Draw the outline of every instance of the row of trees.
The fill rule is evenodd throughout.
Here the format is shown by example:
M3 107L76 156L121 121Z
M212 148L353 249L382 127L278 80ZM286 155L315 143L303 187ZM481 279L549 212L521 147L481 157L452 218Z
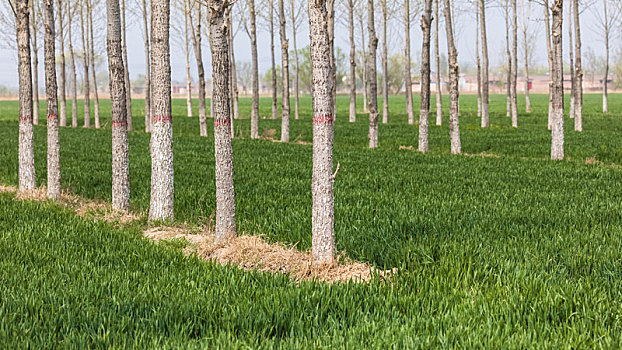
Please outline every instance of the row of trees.
M334 25L335 5L332 0L309 0L310 53L313 79L313 144L312 207L313 257L315 264L333 264L335 256L334 235L334 191L333 152L336 93L336 71ZM185 3L186 10L195 7L197 23L188 15L186 25L195 48L200 47L202 12L207 16L212 63L212 115L214 124L216 201L216 240L224 240L236 234L232 139L233 122L237 113L231 14L233 3L227 0L209 0L205 2ZM147 130L151 132L150 150L152 163L150 221L174 219L173 128L171 110L171 83L170 48L171 14L170 0L151 0L150 8L143 2L143 11L149 10L150 23L142 23L150 31L145 46L148 57L149 102L145 112ZM129 210L129 163L127 131L131 129L131 114L128 83L127 48L124 38L122 7L117 0L106 0L107 24L107 55L112 108L112 208L121 211ZM35 177L33 143L33 93L31 67L30 6L27 0L15 0L20 87L19 150L19 190L24 191L35 189ZM544 5L551 74L550 122L552 131L551 159L564 158L562 60L563 0L554 0L552 7L544 0ZM48 196L55 199L60 195L60 179L57 94L54 1L46 0L45 5L45 53L48 143ZM431 87L431 46L433 28L437 69L439 64L438 36L440 0L424 0L421 27L423 35L421 58L422 93L419 120L419 151L427 153ZM460 106L458 84L459 73L458 54L455 43L451 0L442 0L448 56L450 109L449 120L451 153L461 153L459 118ZM378 41L376 34L374 0L367 0L367 55L366 59L367 105L369 116L369 148L378 148L379 114L377 96L376 56ZM488 59L484 0L478 0L478 24L481 31L483 66L481 70L481 107L482 127L488 126ZM580 28L575 24L577 64L576 69L575 120L580 119L581 83ZM285 72L283 78L282 132L281 141L288 142L289 110L288 86L289 80ZM510 102L511 113L516 113L516 30L514 30ZM258 137L258 101L257 90L258 74L253 75L253 111L251 117L251 133L253 138ZM279 0L284 72L287 66L288 41L283 24L283 1ZM254 0L248 0L251 38L256 35ZM207 135L206 114L204 110L200 119L201 135ZM437 98L437 124L442 124L441 101ZM578 1L574 0L574 19L578 23ZM198 67L202 70L200 49L195 51ZM350 15L350 38L354 37L353 15ZM351 102L356 100L356 88L351 86L350 94ZM350 54L351 75L355 64L352 46ZM253 64L256 72L257 51L253 46ZM405 13L409 13L410 0L404 0ZM350 122L356 119L356 111L351 107ZM517 10L516 0L510 0L515 15ZM388 107L383 107L383 120L388 114ZM406 57L410 54L409 45L405 45ZM187 70L189 56L186 49ZM518 28L515 20L512 28ZM386 81L382 81L386 93Z

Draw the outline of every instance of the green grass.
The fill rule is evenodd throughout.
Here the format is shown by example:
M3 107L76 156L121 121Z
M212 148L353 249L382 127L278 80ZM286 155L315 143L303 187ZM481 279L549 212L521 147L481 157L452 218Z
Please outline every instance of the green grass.
M334 160L341 163L335 194L337 246L351 257L385 268L398 267L401 271L391 284L349 285L294 284L283 277L243 272L183 257L175 247L157 246L138 237L139 226L118 229L80 219L49 204L16 202L5 195L0 198L0 348L29 344L33 347L108 347L236 347L368 347L620 348L622 328L622 168L585 164L586 157L622 165L622 95L610 96L610 115L599 113L600 96L585 95L584 133L574 133L571 120L566 118L566 153L570 161L550 162L550 135L546 128L547 96L533 95L533 114L520 113L518 130L513 129L505 113L505 96L491 96L491 129L480 129L473 96L462 96L461 134L464 153L492 153L500 157L470 157L449 155L448 127L430 127L430 154L399 150L399 146L417 145L417 127L407 125L401 96L392 97L390 124L380 126L380 149L367 150L367 121L361 113L356 124L347 123L347 97L339 97ZM244 232L265 234L270 240L295 243L302 249L310 248L310 220L311 146L249 140L249 120L235 120L234 156L238 227ZM207 221L215 208L213 137L199 138L197 118L185 118L185 102L174 100L175 174L175 213L178 221L199 224ZM64 188L88 198L110 199L110 127L101 130L61 129L61 162ZM138 130L130 134L132 210L145 212L149 204L149 136ZM17 183L17 102L0 102L0 182ZM301 120L291 123L291 138L312 142L310 97L302 98ZM35 127L37 182L45 185L45 127ZM261 119L260 130L275 129L278 139L280 120ZM109 125L109 101L101 101L102 125ZM134 101L134 126L141 131L140 101ZM250 113L250 99L241 99L241 116ZM270 114L270 102L262 99L261 116Z

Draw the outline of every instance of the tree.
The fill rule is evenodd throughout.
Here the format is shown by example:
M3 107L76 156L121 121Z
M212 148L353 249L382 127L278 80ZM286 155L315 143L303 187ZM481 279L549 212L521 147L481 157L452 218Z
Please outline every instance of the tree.
M448 51L449 55L449 60L448 64L449 68L449 75L450 111L450 132L451 154L457 154L461 153L461 144L459 128L458 110L459 100L458 82L459 76L458 53L454 41L453 27L452 20L450 0L444 0L444 15L446 27ZM485 41L485 34L483 34L483 41ZM483 0L480 4L483 9Z
M328 28L328 20L329 14L327 0L309 0L309 19L313 84L313 161L312 194L312 264L316 266L335 264L334 204L334 182L336 173L333 175L333 144L334 140L332 87L335 83L332 73L330 58L331 54L330 50ZM369 23L373 25L373 20Z
M363 88L363 112L368 113L368 74L367 70L368 66L367 61L368 61L368 57L366 49L365 30L365 10L363 6L358 6L355 11L360 27L361 49L361 53L362 79L361 77Z
M84 15L84 6L85 6L82 2L80 5L80 22L81 26L82 46L82 53L84 72L83 78L84 80L84 127L89 129L90 125L90 94L89 71L90 64L89 57L89 49L87 45L88 27L89 26L85 26ZM83 0L84 2L88 2L90 0Z
M570 72L571 80L570 78L571 85L570 102L569 115L571 119L575 117L576 113L575 112L576 102L575 104L576 92L576 76L574 68L573 35L573 18L572 16L573 12L572 10L573 6L571 0L568 4L568 30L569 58Z
M440 20L439 11L439 0L434 0L435 4L435 18L437 19L435 22L435 52L436 74L436 125L438 126L442 125L442 101L441 78L441 66L440 59L439 36L439 24ZM479 50L477 50L478 56L479 58Z
M60 98L59 103L60 111L59 120L60 126L67 126L66 101L66 78L65 57L64 40L65 42L64 29L63 9L61 0L57 0L58 15L59 27L59 38L60 51L59 60L59 90Z
M286 33L286 21L284 5L284 0L278 0L280 27L281 48L282 68L282 109L281 138L281 142L289 143L289 123L290 109L289 86L289 55L288 57L289 43Z
M169 33L170 23L170 0L151 0L151 44L152 94L153 102L151 106L151 145L150 150L152 163L151 182L151 198L149 214L149 221L173 219L174 188L173 151L173 129L171 111L171 79Z
M127 212L130 204L129 171L129 148L127 131L129 115L126 105L126 78L124 58L124 51L122 45L122 38L121 17L119 5L119 0L106 0L108 24L107 29L107 45L112 123L112 209Z
M251 122L251 138L256 139L259 137L258 132L259 108L259 85L258 62L257 44L256 23L255 0L248 0L250 20L250 32L247 28L251 42L252 60L252 92L253 96L252 99Z
M37 15L39 5L39 1L35 0L30 1L31 11L31 22L30 20L31 28L31 41L33 54L32 57L33 72L32 76L33 82L33 87L32 92L34 100L33 122L34 126L39 124L39 100L38 59L38 55L39 49L37 41L37 33L39 29L40 16Z
M228 0L209 0L209 12L210 45L212 56L213 86L212 101L214 113L215 165L216 201L216 216L215 237L216 241L223 241L236 235L235 218L235 205L234 176L231 126L231 116L229 100L230 77L228 31L232 29L225 25L225 19L227 8L231 5Z
M33 85L31 73L30 31L29 17L28 0L15 0L16 14L16 23L18 58L19 92L19 144L18 152L19 156L18 171L19 192L25 192L35 189L36 183L34 160L33 110Z
M563 7L563 0L554 0L553 4L552 13L553 20L552 27L552 44L554 52L553 59L553 72L552 81L553 85L552 96L553 100L552 127L551 159L556 160L560 160L564 158L564 138L563 87L562 83L563 77L562 35Z
M518 128L518 120L517 97L517 82L518 60L517 61L518 53L518 30L517 19L518 15L517 10L517 0L512 0L513 24L513 35L512 58L512 78L511 82L512 86L511 98L512 116L512 127Z
M608 83L610 67L610 40L617 38L616 31L611 31L612 28L619 24L621 11L617 8L609 8L609 4L610 0L603 0L603 12L601 15L599 11L594 11L596 19L596 29L602 35L605 47L605 67L602 90L603 96L603 113L608 113Z
M202 56L202 42L201 35L202 11L202 6L197 4L196 7L196 26L191 11L188 17L191 30L191 35L198 73L198 89L199 111L200 136L206 137L208 133L207 128L205 94L205 74ZM192 6L188 6L189 9L192 9ZM185 0L190 1L192 0Z
M73 47L72 34L72 28L73 24L72 19L75 11L75 7L72 8L70 1L66 1L67 9L68 22L67 26L68 30L68 40L70 60L72 83L72 127L77 129L77 73L75 61L75 56Z
M189 5L188 0L184 0L182 9L184 17L184 22L183 37L184 35L183 46L185 59L186 71L186 101L187 117L193 117L192 104L192 85L190 69L190 57L189 34L190 30L189 23Z
M580 29L579 6L578 0L573 0L574 8L574 17L575 39L575 54L576 58L575 63L575 78L576 82L575 93L575 131L579 132L583 131L582 115L583 97L583 75L581 51L581 34Z
M509 33L510 29L510 23L509 4L510 0L505 0L504 8L505 12L506 38L506 55L508 60L507 64L506 95L506 116L509 117L511 116L512 106L512 73L513 69L512 58L512 53L510 47L510 37Z
M419 129L419 135L418 150L423 153L427 153L428 149L428 128L430 105L430 44L431 36L432 14L432 0L425 0L425 6L421 22L421 28L423 33L422 48L421 77L421 93Z
M295 73L293 81L294 98L295 110L295 119L298 120L299 118L299 75L300 67L298 54L297 41L297 32L301 18L301 6L296 4L296 0L291 0L290 3L291 10L292 30L293 52L294 53Z
M482 59L483 63L482 72L482 108L481 127L489 127L489 63L488 50L486 26L485 7L485 0L479 0L480 8L480 17L482 48ZM450 72L452 69L450 66Z
M144 41L145 61L145 81L144 85L145 101L144 100L145 107L144 111L145 117L145 132L150 133L152 130L151 105L151 98L152 94L151 87L152 83L151 74L151 58L150 37L148 24L149 20L149 11L146 0L142 0L143 37Z
M404 0L404 25L405 37L404 41L405 57L404 75L405 79L405 87L406 109L409 124L414 124L414 116L412 98L412 88L411 65L411 56L410 47L411 43L410 36L410 23L411 21L410 0Z
M532 39L529 33L529 17L531 13L531 2L526 3L528 4L522 3L523 41L524 57L525 83L524 81L525 99L525 109L527 113L531 113L531 107L529 85L530 78L529 63L531 55L530 54L530 42Z
M382 123L384 124L388 123L389 111L389 99L387 74L388 72L388 51L387 38L388 40L387 31L388 18L387 7L387 0L380 0L382 9L382 28L383 32L382 47L381 61L382 67L382 79L383 101L383 112Z
M127 130L132 132L133 128L132 116L131 97L131 83L130 79L128 58L127 51L127 44L126 33L127 29L126 12L126 4L125 0L121 0L121 15L122 45L122 49L124 69L124 82L125 88L126 110Z
M374 16L374 0L368 0L368 15L369 49L369 55L367 65L368 77L369 99L368 107L369 113L369 132L368 136L369 142L369 148L378 148L378 114L377 91L376 55L378 40L376 36Z
M277 119L277 83L276 70L274 42L274 0L269 0L269 27L271 51L271 57L272 71L271 69L272 77L272 119Z
M45 14L44 25L45 30L44 45L44 55L45 77L47 109L47 197L51 199L56 199L60 197L60 157L59 132L58 104L57 93L56 65L55 38L56 34L54 25L55 21L53 7L53 0L44 1Z
M550 20L550 15L549 4L548 0L543 0L545 13L544 13L546 32L547 49L548 55L549 79L549 98L548 121L548 130L552 130L553 120L553 94L554 84L553 80L554 60L554 55L552 45L551 27Z
M94 112L95 128L98 129L100 128L99 101L98 94L98 87L96 75L95 54L94 50L93 17L92 9L93 5L92 0L85 0L86 4L87 14L87 23L88 27L87 30L89 34L87 38L87 42L89 53L88 55L89 59L89 63L91 66L90 70L92 75L94 104Z
M347 5L349 30L350 52L350 74L349 78L350 86L350 99L349 118L349 122L356 122L356 51L354 35L354 14L355 0L347 0ZM407 2L410 0L406 0Z
M482 114L482 79L481 62L479 44L479 36L480 30L479 28L480 24L479 11L476 10L476 33L475 38L476 36L476 54L477 76L477 116L481 118Z

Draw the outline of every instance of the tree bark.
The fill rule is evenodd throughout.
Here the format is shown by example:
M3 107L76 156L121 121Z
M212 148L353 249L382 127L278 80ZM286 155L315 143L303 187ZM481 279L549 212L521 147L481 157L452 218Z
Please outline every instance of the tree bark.
M256 22L255 0L249 0L250 18L250 34L252 58L252 94L251 127L251 139L259 139L258 131L259 109L259 84L258 61L257 43Z
M334 200L333 149L334 140L332 87L335 83L332 73L328 28L327 24L329 15L326 0L309 0L309 15L310 41L313 82L312 92L313 96L313 161L312 194L312 265L317 266L335 264Z
M192 83L190 69L190 61L189 38L189 0L184 0L184 50L186 69L186 97L187 117L193 117L192 104Z
M512 52L512 89L511 95L512 101L511 100L512 115L512 128L518 128L518 119L517 96L517 83L518 59L517 61L518 53L518 24L517 19L518 15L517 10L517 0L512 0L513 18L513 41Z
M384 124L388 123L389 112L389 108L388 101L389 103L388 84L388 64L387 25L387 0L380 0L382 5L382 26L383 24L382 57L381 59L382 63L383 75L382 79L383 101L383 110L382 123Z
M210 0L210 8L211 14L209 19L210 31L210 45L212 56L213 86L212 97L214 124L215 152L216 213L215 237L217 242L226 240L236 235L233 149L232 151L231 116L229 100L230 76L228 33L229 27L225 25L225 12L229 3Z
M169 36L170 20L170 0L151 0L151 46L152 50L151 61L153 84L151 112L152 129L151 140L151 156L152 162L151 185L151 198L149 214L149 221L174 219L174 180L173 157L173 129L171 111L171 74Z
M480 0L480 17L482 49L482 59L483 63L482 74L482 108L481 127L489 127L490 123L489 122L489 63L488 50L486 26L485 8L485 4L484 0ZM457 65L456 68L457 71Z
M583 100L583 77L582 60L581 45L582 47L581 38L580 25L579 8L579 4L578 0L573 0L574 4L574 17L575 39L575 54L576 58L575 63L575 77L576 81L575 94L575 131L582 132L583 130L582 114Z
M290 103L289 94L289 60L288 51L289 43L286 34L286 20L284 6L284 0L278 0L279 9L280 29L281 48L282 66L282 102L281 141L286 143L290 141L289 132Z
M38 48L39 50L37 39L38 24L37 23L37 14L36 10L37 6L34 0L30 2L31 6L31 14L32 18L30 23L32 27L31 29L32 51L33 51L32 58L33 69L32 76L33 81L32 94L34 100L33 103L34 110L33 113L33 119L32 124L37 125L39 124L39 90L38 57Z
M77 128L78 123L77 122L77 73L72 38L72 28L73 24L72 22L73 12L71 6L71 2L67 1L67 7L68 25L67 24L68 31L68 40L70 59L71 70L72 86L72 128Z
M368 76L369 100L368 104L369 116L369 131L368 136L369 144L369 148L378 148L378 114L377 91L376 55L378 41L375 30L374 11L374 0L368 0L368 15L369 49L369 55L367 64L368 70Z
M30 31L29 16L29 0L16 0L15 4L16 10L16 30L18 54L19 98L19 121L18 172L19 192L24 192L32 190L36 188L36 184L34 160L33 110L33 85L31 73Z
M350 52L350 95L349 118L350 123L356 122L356 52L354 32L354 0L347 0L348 8L349 30Z
M82 50L84 73L83 77L84 83L84 127L89 129L90 125L90 93L89 70L89 50L87 44L88 28L85 24L84 17L84 6L80 3L80 20L81 24L82 44Z
M513 68L512 61L512 55L510 47L510 41L509 30L510 26L509 7L509 0L505 0L505 4L504 8L505 12L506 38L506 45L507 67L506 92L506 116L511 118L512 102L512 72Z
M271 72L272 76L272 119L277 119L277 84L276 69L275 56L274 33L274 0L269 0L269 9L270 13L269 18L270 26L270 30L271 60L272 68Z
M363 78L362 76L363 84L363 113L369 113L368 106L368 76L369 74L367 70L368 68L367 63L368 59L368 55L366 49L365 50L366 45L365 38L365 31L363 17L360 21L361 39L361 46L363 65Z
M290 1L292 20L292 33L293 47L295 67L295 75L293 81L294 98L295 110L295 120L299 120L299 75L300 69L298 53L297 46L297 18L296 13L295 0Z
M554 62L552 44L549 3L548 0L544 0L545 18L546 35L548 57L549 73L549 91L548 126L548 130L552 130L553 118L553 70Z
M603 0L604 12L604 17L605 45L606 51L605 68L605 72L603 80L603 113L608 113L608 79L610 59L610 32L609 17L607 5L608 0Z
M128 121L126 91L126 73L124 61L124 51L122 45L122 32L119 0L106 0L108 24L107 29L107 45L111 107L112 127L112 209L124 212L129 211L130 198L129 165Z
M131 100L131 83L129 71L129 67L127 51L126 24L126 11L125 0L122 0L121 4L122 42L122 49L124 69L124 81L125 89L126 109L127 131L132 131L133 129L132 113Z
M58 29L60 50L59 59L59 92L60 96L59 103L59 125L63 127L67 126L66 99L66 75L65 52L64 45L65 45L63 10L62 4L61 0L57 0L58 16L59 24Z
M459 96L458 83L459 75L458 52L455 46L454 39L450 0L444 0L444 14L446 25L448 52L449 67L450 95L450 132L451 154L461 154L461 145L458 114ZM483 40L485 40L485 34L483 34Z
M90 52L89 56L91 67L91 71L93 84L94 110L95 128L100 129L99 101L98 94L98 87L96 75L96 67L95 62L93 25L92 0L86 0L87 6L87 20L89 36L87 40Z
M422 46L421 77L420 111L418 148L419 152L426 153L428 152L428 131L430 103L430 51L431 31L432 19L432 0L425 0L424 6L424 10L421 21L421 27L423 35Z
M58 114L57 81L56 76L55 27L54 25L55 21L52 0L44 0L44 7L45 11L44 22L45 33L44 42L44 55L45 79L47 106L47 197L51 199L59 199L61 187L60 166L59 122Z
M564 126L563 99L564 95L562 82L563 78L562 34L563 10L563 0L554 0L552 11L553 18L552 31L552 43L554 52L553 73L552 82L553 80L553 102L552 125L552 136L551 159L556 160L560 160L564 158Z
M411 15L410 6L410 0L404 0L404 20L405 28L404 26L405 34L404 46L405 52L405 71L404 69L405 85L406 111L408 118L408 122L410 125L414 124L414 115L412 98L412 87L411 64L411 52L410 47L411 43L410 34L410 13Z
M529 1L528 5L527 16L525 9L525 3L522 4L523 14L523 27L524 59L525 79L524 83L525 97L525 107L526 113L531 113L531 107L529 85L530 76L529 65L529 61L528 28L530 11L531 7L531 3Z
M205 72L202 57L202 40L201 36L202 6L196 3L197 9L197 19L196 28L192 16L189 16L190 25L192 30L192 39L198 73L198 86L199 114L200 132L200 136L206 137L208 135L206 114L205 93Z
M149 28L148 24L149 14L146 0L142 0L143 20L144 41L145 61L145 80L144 87L145 98L144 103L145 107L144 111L145 115L145 132L149 134L152 130L151 105L151 56L150 41Z
M481 118L482 114L482 77L481 64L479 38L480 31L479 26L480 26L479 11L476 11L476 54L477 76L477 116Z
M438 126L442 125L442 97L441 74L440 56L439 37L439 1L441 0L434 0L435 4L435 18L438 18L435 22L435 52L436 74L436 125ZM478 54L479 56L479 49Z
M572 9L573 5L571 0L568 7L569 8L568 15L568 31L569 37L568 41L569 45L569 59L571 82L570 104L569 111L569 116L571 119L575 118L575 109L576 105L575 101L576 93L576 76L574 68L574 55L573 48L574 50L573 41L573 20L572 16L573 12Z

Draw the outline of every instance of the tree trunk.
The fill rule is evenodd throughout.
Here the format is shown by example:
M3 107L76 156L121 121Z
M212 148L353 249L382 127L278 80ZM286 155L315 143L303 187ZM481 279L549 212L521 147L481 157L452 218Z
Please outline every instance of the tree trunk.
M436 125L438 126L442 125L442 94L441 77L441 73L439 39L439 2L441 0L434 0L435 4L435 18L438 18L435 22L435 52L436 74ZM478 54L479 56L479 49Z
M350 99L349 118L349 122L356 122L356 52L354 34L354 0L347 0L348 8L349 30L350 52Z
M90 125L90 93L89 70L89 50L87 44L87 32L88 28L85 24L84 17L84 7L80 3L80 20L81 24L82 44L82 50L84 73L83 77L84 83L84 127L89 129Z
M90 52L89 56L90 60L93 85L94 103L94 110L95 128L100 129L99 103L98 94L98 86L96 76L95 54L94 51L93 16L92 11L92 0L86 0L87 6L87 18L89 37L87 40Z
M569 111L569 116L571 119L575 117L575 109L576 105L575 101L576 93L576 77L574 68L573 35L573 28L572 24L573 22L572 13L573 15L572 7L573 7L571 0L568 7L568 31L569 37L568 41L569 45L569 59L571 82L570 104Z
M249 0L250 16L250 26L251 24L250 33L251 40L252 62L252 94L251 127L251 139L258 139L259 101L259 85L258 62L256 23L255 0Z
M142 0L143 20L144 41L145 59L145 80L144 87L145 98L144 103L145 107L144 111L145 117L145 132L150 133L152 130L151 105L151 58L150 39L148 22L149 14L146 0Z
M564 158L564 124L563 101L564 95L562 82L563 78L562 34L563 8L563 0L554 0L552 12L553 17L552 34L552 43L554 51L553 74L552 80L553 82L553 102L552 125L552 136L551 159L556 160L560 160Z
M186 69L186 95L187 117L193 117L192 104L192 83L190 69L190 62L189 39L189 0L184 0L184 50Z
M127 51L126 26L126 13L125 0L122 0L121 5L122 41L122 49L124 69L124 83L125 87L126 111L127 131L132 131L133 129L132 113L131 100L131 83L129 71L129 67Z
M210 45L212 56L213 85L212 97L214 124L215 152L216 213L215 237L217 242L226 240L236 235L235 212L234 173L231 126L231 116L229 100L230 76L228 32L231 28L225 25L225 15L227 2L210 1L211 13L209 20L210 30Z
M506 116L509 117L511 116L512 104L512 72L513 68L512 61L512 56L510 48L510 42L509 29L510 25L509 10L509 0L505 0L505 4L504 8L505 12L506 38L506 45L507 67L506 90Z
M477 76L477 116L481 118L482 114L482 80L481 63L479 43L479 30L480 32L479 25L480 27L479 20L479 11L476 11L476 54Z
M553 70L554 62L552 44L550 17L549 4L548 0L544 0L545 16L545 20L547 48L548 55L549 75L549 88L548 123L548 130L552 130L553 118Z
M32 96L34 100L33 105L34 108L32 124L37 125L39 124L39 91L38 76L39 78L38 69L38 53L37 32L38 28L37 21L37 16L35 0L30 2L31 8L31 12L32 18L30 23L32 27L31 29L32 51L33 51L32 58L33 69L32 76L33 81L32 92Z
M603 113L608 113L608 80L610 56L610 38L609 17L607 5L607 0L603 0L604 10L604 17L605 43L606 51L605 68L605 72L603 80Z
M389 112L389 108L388 101L389 103L388 84L388 64L387 25L387 0L380 0L382 5L382 17L383 33L382 59L383 78L382 76L383 92L383 115L382 120L383 124L388 123Z
M369 113L368 106L368 76L369 74L367 70L368 68L367 62L368 60L368 56L365 48L366 44L365 39L365 31L363 19L362 18L360 22L361 38L361 48L363 59L363 113Z
M294 98L295 110L295 120L299 120L299 72L300 70L298 53L297 46L297 20L295 4L295 0L291 0L290 5L291 5L292 25L292 33L293 47L295 67L295 75L293 81Z
M414 124L414 116L412 96L412 86L411 63L411 52L410 47L411 43L410 34L410 13L411 15L410 6L410 0L404 0L404 20L405 28L404 26L405 34L404 46L405 52L405 71L404 69L405 85L406 111L408 118L408 122L410 125Z
M579 4L578 0L573 0L574 4L574 17L575 39L575 54L576 58L575 63L575 77L576 81L575 94L575 131L583 132L582 114L583 100L583 77L581 43L580 21L579 12Z
M517 10L517 0L512 0L513 18L513 26L512 67L512 91L511 93L512 101L511 105L512 109L512 128L518 128L518 119L517 96L517 80L518 62L517 58L518 54L518 28L517 19L518 15Z
M130 203L129 170L129 162L128 123L126 91L126 72L123 58L121 18L119 0L106 0L108 24L107 29L107 46L112 125L112 210L128 212Z
M523 22L524 54L524 58L525 80L524 84L525 96L525 107L526 113L531 113L531 107L529 85L530 76L529 67L529 57L528 32L529 16L531 7L531 3L527 4L528 8L526 16L525 9L525 5L523 2Z
M284 6L284 0L278 0L279 9L280 29L281 46L282 68L282 109L281 142L289 142L289 121L290 111L289 88L289 64L288 47L289 43L286 34L286 20Z
M16 0L15 4L16 10L16 22L18 57L19 93L19 141L18 152L19 156L18 171L19 192L24 192L36 189L34 158L33 112L33 87L31 71L30 33L28 0Z
M269 0L269 9L270 13L269 18L270 26L271 60L272 68L271 72L272 76L272 119L277 119L277 84L276 69L275 56L274 33L274 0Z
M482 72L482 110L481 127L489 127L490 123L489 122L489 63L488 50L486 26L485 8L485 4L484 0L480 0L480 9L482 50L483 65ZM457 63L456 61L456 70L458 70Z
M369 143L369 148L378 148L378 114L377 91L376 53L377 50L378 38L376 37L374 15L374 0L368 0L368 21L369 43L369 56L367 64L368 70L368 75L369 101L368 105L369 115L369 131L368 135Z
M54 25L55 21L52 0L46 0L44 3L45 12L44 21L45 34L44 43L44 57L45 79L47 106L47 197L51 199L59 199L61 188L60 165L59 123L58 113L57 84L56 74L55 29Z
M77 73L75 61L75 58L72 40L72 20L73 12L71 6L71 2L67 1L67 10L68 22L67 26L68 30L68 40L70 59L71 70L72 90L72 128L77 128L77 89Z
M418 150L423 153L428 153L428 130L430 103L430 44L431 36L432 14L432 0L425 0L424 10L421 21L421 27L423 35L422 46L421 77L420 112Z
M461 145L458 114L459 95L458 84L459 74L458 53L454 43L454 39L450 0L444 0L444 14L446 25L449 67L450 97L450 132L451 154L461 154ZM483 38L485 42L485 34L482 34ZM484 25L482 25L482 30L484 30ZM487 53L485 49L483 53Z
M198 90L199 110L200 136L208 136L206 115L205 92L205 74L202 56L202 41L201 37L202 9L202 5L197 4L197 22L195 27L192 16L189 16L190 24L192 31L192 39L198 73Z
M59 92L60 96L59 103L60 110L59 117L59 125L63 127L67 126L66 99L66 75L65 54L64 43L65 39L64 32L64 28L63 9L61 0L57 0L58 15L59 25L59 37L58 37L60 46L59 65Z
M313 266L330 265L335 263L334 201L333 148L334 137L333 120L334 107L332 97L332 87L335 83L332 73L332 68L330 60L330 50L328 29L327 25L329 14L326 8L327 0L309 0L309 15L310 41L313 82L313 161L312 194L312 262Z
M152 94L153 102L150 115L152 120L151 149L152 168L151 179L151 198L149 214L149 221L174 219L174 180L173 157L173 129L171 111L171 74L169 36L170 20L170 0L151 0L151 45L152 51L151 60L153 88Z

